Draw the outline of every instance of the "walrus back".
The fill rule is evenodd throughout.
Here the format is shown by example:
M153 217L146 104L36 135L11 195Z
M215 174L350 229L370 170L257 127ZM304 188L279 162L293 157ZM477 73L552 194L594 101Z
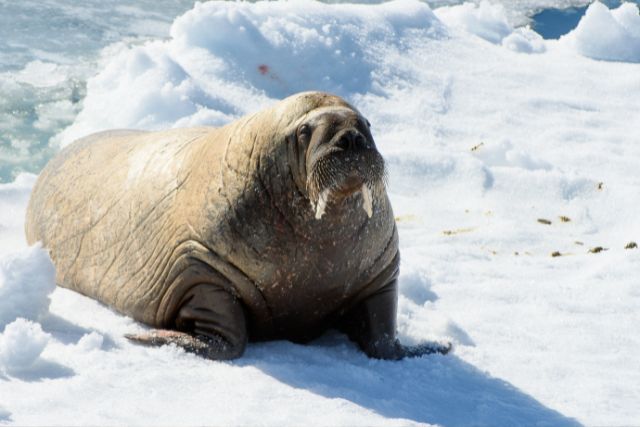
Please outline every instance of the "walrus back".
M75 142L58 154L41 173L32 193L26 217L26 236L30 245L40 240L49 251L55 266L57 284L99 300L136 319L152 325L156 324L156 314L166 289L162 280L168 273L166 263L171 256L171 249L180 238L181 230L176 230L171 218L176 197L189 172L180 167L190 142L207 133L206 128L163 132L115 131L99 133Z

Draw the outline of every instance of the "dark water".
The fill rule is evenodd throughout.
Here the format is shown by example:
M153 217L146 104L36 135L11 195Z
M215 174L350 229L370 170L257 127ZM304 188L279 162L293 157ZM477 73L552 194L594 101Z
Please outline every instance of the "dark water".
M545 39L556 39L566 34L575 28L584 14L588 6L581 7L573 7L565 9L555 9L553 8L545 9L532 16L532 22L533 29L541 35ZM622 1L618 0L599 0L610 8L619 7ZM640 0L630 0L629 2L635 3L640 5Z

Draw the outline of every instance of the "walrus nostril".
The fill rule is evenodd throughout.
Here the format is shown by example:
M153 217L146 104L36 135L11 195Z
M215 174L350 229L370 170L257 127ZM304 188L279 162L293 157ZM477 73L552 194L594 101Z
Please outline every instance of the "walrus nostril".
M362 149L367 147L366 140L363 135L359 131L351 130L343 133L335 144L335 146L344 150L349 150Z
M335 146L344 150L351 150L353 145L352 140L353 139L350 133L351 132L345 132L344 134L340 136L338 140L335 144Z

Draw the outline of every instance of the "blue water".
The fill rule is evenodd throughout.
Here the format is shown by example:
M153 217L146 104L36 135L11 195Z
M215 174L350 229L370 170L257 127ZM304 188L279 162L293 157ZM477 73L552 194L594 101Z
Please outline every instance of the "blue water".
M115 42L140 43L146 40L167 37L171 23L175 17L193 8L194 0L6 0L0 0L0 182L12 181L19 172L38 172L57 149L51 138L71 123L80 109L86 90L86 80L97 71L100 53L103 48ZM27 76L20 71L31 65L33 71Z
M580 20L585 13L588 6L581 7L572 7L564 9L557 9L553 8L545 9L532 16L532 28L545 39L557 39L573 30L578 24ZM619 7L622 1L618 0L599 0L610 8ZM640 0L627 0L629 1L640 5Z

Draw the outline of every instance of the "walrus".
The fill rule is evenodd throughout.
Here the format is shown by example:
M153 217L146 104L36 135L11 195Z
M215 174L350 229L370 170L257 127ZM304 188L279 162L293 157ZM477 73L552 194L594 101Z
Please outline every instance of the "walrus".
M241 357L249 341L284 339L307 343L331 327L346 333L370 358L393 359L447 351L448 347L432 344L413 347L401 346L396 337L397 280L399 265L398 235L390 202L386 194L384 161L375 146L368 121L344 99L327 93L307 92L289 97L266 109L219 128L191 128L151 132L128 130L107 131L84 137L62 150L42 171L31 194L26 220L26 236L30 245L40 240L55 264L57 284L95 299L124 314L154 328L148 333L126 335L133 341L150 345L174 344L208 358L220 360Z

